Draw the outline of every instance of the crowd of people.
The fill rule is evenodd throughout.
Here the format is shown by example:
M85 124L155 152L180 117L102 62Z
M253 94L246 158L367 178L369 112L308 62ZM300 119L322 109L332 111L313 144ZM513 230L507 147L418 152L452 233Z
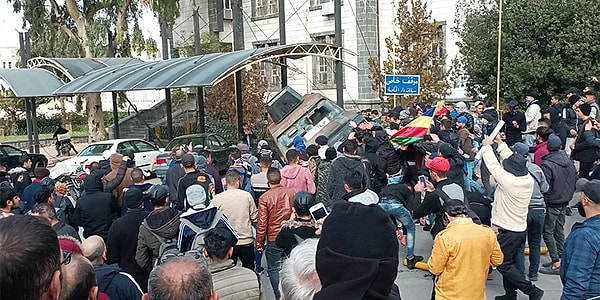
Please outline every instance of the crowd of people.
M19 167L0 175L0 299L262 299L268 290L260 285L260 276L267 276L276 299L295 300L318 299L401 299L402 283L395 283L400 263L413 270L420 262L434 275L431 299L486 299L486 282L495 267L501 275L505 294L494 297L499 300L515 300L519 290L531 299L543 299L544 291L535 285L539 274L559 275L563 284L562 300L600 297L600 172L595 169L600 143L596 139L600 114L594 91L586 88L581 99L578 89L569 89L564 105L558 95L544 111L535 94L525 96L524 112L519 109L519 101L511 101L501 119L505 124L501 134L490 136L500 119L493 103L475 102L471 111L464 102L447 105L435 114L428 136L407 147L398 147L390 137L431 108L420 103L407 109L397 108L383 114L373 110L362 111L364 122L350 124L353 131L343 141L333 141L321 134L309 146L302 136L295 137L293 147L280 155L264 139L258 141L247 124L230 158L230 168L223 174L216 170L210 152L185 145L176 146L163 184L155 185L146 182L142 171L134 167L133 154L113 154L107 163L93 163L78 199L70 200L65 185L50 179L48 169L36 167L30 179L31 160L24 156ZM430 232L434 245L426 263L424 256L415 254L415 242L418 225ZM581 193L581 201L574 207L585 220L575 225L566 239L564 225L574 193ZM542 239L548 249L552 262L540 265L540 251ZM529 266L525 268L525 244L529 246Z

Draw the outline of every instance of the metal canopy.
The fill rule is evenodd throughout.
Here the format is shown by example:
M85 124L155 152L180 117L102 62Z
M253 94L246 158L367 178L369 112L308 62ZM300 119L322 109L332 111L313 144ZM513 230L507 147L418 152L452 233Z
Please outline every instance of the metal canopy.
M54 58L36 57L28 60L27 65L30 69L38 68L50 70L56 73L60 76L65 76L70 81L92 71L98 70L107 67L123 65L131 63L138 63L143 61L135 58Z
M322 57L337 60L342 57L342 52L356 55L336 45L312 43L286 45L224 53L217 53L152 62L133 62L92 71L80 77L55 90L54 95L67 95L104 92L115 92L137 90L145 90L212 86L237 71L251 64L263 61L267 61L280 57L286 57L294 59L301 58L309 55ZM344 63L355 70L357 67Z
M21 98L34 97L47 97L54 96L53 92L57 89L65 84L53 73L42 69L0 69L0 79L4 81L17 97Z

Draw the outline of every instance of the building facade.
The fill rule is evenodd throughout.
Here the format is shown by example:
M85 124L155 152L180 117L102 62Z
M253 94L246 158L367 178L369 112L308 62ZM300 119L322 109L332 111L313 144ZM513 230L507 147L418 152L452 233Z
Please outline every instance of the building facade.
M380 100L372 88L368 61L370 57L377 57L378 52L382 60L388 55L384 40L393 34L393 26L392 21L396 14L397 7L392 0L385 1L369 0L342 0L342 27L343 47L357 55L345 54L343 58L347 63L356 66L358 70L344 66L344 100L346 109L375 108L380 107ZM333 0L285 0L286 30L286 44L310 42L335 43L334 28L334 11ZM198 5L189 0L180 2L182 12L173 33L174 45L189 43L193 44L193 22L191 17L194 7L205 8L203 12L199 11L201 31L206 31L218 35L223 43L232 43L232 24L230 14L231 0L195 0ZM244 43L246 49L279 45L279 13L277 0L242 0ZM311 93L320 93L331 99L336 99L335 80L335 64L333 60L312 56L308 56L301 59L287 60L288 67L288 85L302 94ZM443 34L447 68L451 67L453 59L458 55L457 38L451 29L454 25L456 0L428 0L427 4L433 19L437 21ZM269 83L270 92L276 93L281 89L280 68L277 64L262 62L263 74ZM461 82L453 83L451 94L446 99L450 101L465 100L464 86Z

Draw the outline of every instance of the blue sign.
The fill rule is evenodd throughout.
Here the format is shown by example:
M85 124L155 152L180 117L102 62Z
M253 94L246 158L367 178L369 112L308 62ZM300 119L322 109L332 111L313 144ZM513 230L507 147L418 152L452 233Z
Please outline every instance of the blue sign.
M385 75L385 95L402 95L413 96L420 95L420 75Z

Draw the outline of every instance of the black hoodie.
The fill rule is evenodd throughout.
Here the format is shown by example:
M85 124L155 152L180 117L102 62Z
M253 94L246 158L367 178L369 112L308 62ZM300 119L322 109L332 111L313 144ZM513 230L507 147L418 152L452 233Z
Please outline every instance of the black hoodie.
M95 266L95 268L98 286L99 291L105 293L112 300L120 300L141 299L142 295L142 292L140 288L130 275L122 272L116 265L110 265L102 264Z
M101 178L103 175L101 171L96 170L86 177L83 184L86 192L82 197L77 200L76 206L70 218L70 222L75 226L80 226L84 229L83 234L85 238L94 235L98 235L102 237L106 240L110 227L118 209L118 204L116 199L112 194L103 192L103 183Z
M354 171L360 172L363 176L363 183L362 181L363 188L370 188L370 177L360 157L358 156L352 156L344 155L339 157L333 161L330 167L328 184L327 185L327 191L333 207L334 202L342 201L342 197L347 193L344 187L344 179L346 175Z
M449 181L457 184L462 187L464 186L464 179L465 175L464 170L464 158L459 154L457 150L453 148L450 144L446 143L440 143L439 147L439 151L441 155L449 161L450 165L450 170L447 175Z
M562 207L567 206L571 199L575 190L575 185L578 178L576 169L573 163L567 155L563 152L554 151L542 157L542 163L541 168L550 187L547 193L545 193L545 200L547 207Z

